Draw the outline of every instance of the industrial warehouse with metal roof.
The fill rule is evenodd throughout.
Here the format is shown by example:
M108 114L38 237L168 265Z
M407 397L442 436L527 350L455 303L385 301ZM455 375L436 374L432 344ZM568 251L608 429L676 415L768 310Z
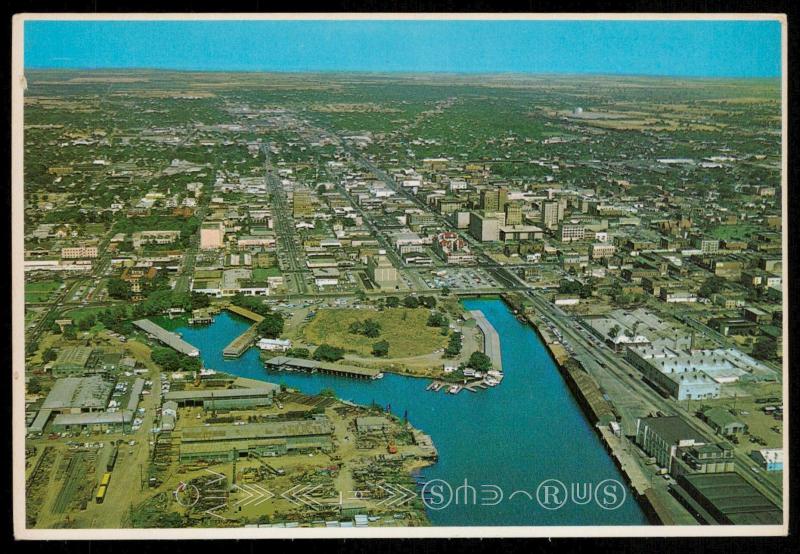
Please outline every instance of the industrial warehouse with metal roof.
M758 525L781 524L783 519L781 510L737 473L730 472L726 473L695 474L683 475L678 478L680 488L676 488L680 500L709 524L738 525Z
M69 377L56 380L53 386L42 405L40 409L69 413L88 412L105 410L114 387L113 383L100 376L92 376L88 377Z
M312 419L306 420L279 421L264 423L251 423L243 425L217 425L210 427L201 426L185 428L182 433L179 454L181 462L196 460L217 461L229 461L239 456L255 455L260 456L284 455L291 451L319 450L328 451L333 448L332 438L333 426L326 416L317 416Z

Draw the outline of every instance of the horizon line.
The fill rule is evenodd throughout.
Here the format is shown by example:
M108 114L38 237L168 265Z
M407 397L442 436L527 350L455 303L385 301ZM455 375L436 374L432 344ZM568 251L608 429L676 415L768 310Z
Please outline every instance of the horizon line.
M781 80L782 75L710 75L688 74L634 73L570 72L557 72L486 71L482 70L469 71L433 70L401 70L337 69L231 69L211 68L205 69L154 67L122 67L116 66L94 67L79 67L35 66L33 67L24 67L22 71L142 71L165 72L194 73L256 73L271 74L354 74L387 75L409 74L414 75L461 75L472 76L483 75L586 77L674 78L718 80Z

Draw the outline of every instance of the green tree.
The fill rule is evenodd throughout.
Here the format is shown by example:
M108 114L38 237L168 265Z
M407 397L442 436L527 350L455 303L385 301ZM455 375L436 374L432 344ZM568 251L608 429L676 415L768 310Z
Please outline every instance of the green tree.
M717 276L712 276L705 280L698 290L698 294L702 297L709 298L714 294L719 292L725 287L725 279Z
M399 298L392 296L385 298L385 303L386 307L391 308L395 308L399 306L400 302Z
M44 362L49 362L53 361L58 358L57 357L57 352L54 348L49 348L43 353L42 358Z
M432 327L447 327L449 323L447 316L439 312L435 312L429 316L427 322L427 326Z
M283 316L279 313L269 313L264 316L263 321L259 323L257 329L259 334L264 337L271 338L277 338L282 334L284 327L284 321Z
M762 337L754 345L752 351L752 357L762 360L768 360L776 356L777 349L777 345L776 341L770 338Z
M301 347L293 348L287 350L286 355L289 357L299 358L303 359L307 359L310 357L310 353L309 349Z
M384 357L388 356L390 346L388 341L382 340L373 344L372 355L378 357Z
M406 308L413 309L417 308L420 306L420 302L418 298L413 296L408 296L403 300L403 304Z
M33 376L28 382L26 386L27 388L27 392L31 394L38 394L41 390L41 385L38 379Z
M487 371L492 368L492 364L491 360L488 356L481 352L476 351L471 354L467 364L468 367L479 371Z
M327 361L332 362L340 360L344 358L344 351L342 348L336 347L326 344L321 344L314 352L313 359L320 361Z
M129 284L123 280L118 278L110 278L107 283L107 290L110 297L118 299L127 299L131 297L131 292Z
M446 358L452 358L456 356L461 353L462 347L462 336L460 332L455 332L450 335L448 345L443 353Z
M379 336L381 331L381 325L373 319L369 318L363 321L358 321L351 323L348 329L351 334L359 334L371 338L375 338Z

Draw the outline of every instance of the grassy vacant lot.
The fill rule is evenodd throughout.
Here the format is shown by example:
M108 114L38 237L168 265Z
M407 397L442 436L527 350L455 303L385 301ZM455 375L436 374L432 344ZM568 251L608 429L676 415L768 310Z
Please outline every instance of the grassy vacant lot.
M48 280L50 281L44 281L32 283L27 283L25 286L25 302L44 302L48 301L52 294L61 287L61 282Z
M710 230L710 235L715 238L722 240L739 240L749 238L751 234L759 231L758 226L747 224L737 224L733 225L720 225Z
M427 327L426 323L430 312L423 308L414 309L394 308L378 312L354 309L320 309L316 316L303 330L304 339L308 342L315 344L327 343L364 356L370 356L373 343L382 340L386 340L390 343L389 358L397 358L424 355L446 346L447 337L443 336L438 328ZM377 321L381 326L381 334L377 339L349 333L350 324L368 318Z

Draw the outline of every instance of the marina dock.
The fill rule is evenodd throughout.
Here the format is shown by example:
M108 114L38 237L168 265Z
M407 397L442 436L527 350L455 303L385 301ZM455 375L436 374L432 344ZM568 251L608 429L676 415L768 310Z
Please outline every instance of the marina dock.
M185 341L177 334L166 330L158 325L147 319L133 321L133 325L137 327L149 335L166 345L181 353L191 357L195 357L199 356L199 350Z
M253 343L257 335L257 326L253 325L227 345L223 351L223 356L227 358L239 358Z
M229 304L225 309L240 316L251 320L255 323L244 332L228 344L223 351L223 356L227 358L238 358L248 350L255 340L257 333L257 325L263 321L264 317L250 310L231 304Z
M476 321L483 334L484 340L484 354L489 357L495 370L502 371L502 361L499 335L492 325L481 311L474 310L469 313Z
M265 361L265 365L271 368L281 370L292 370L326 374L361 379L377 379L381 374L380 370L373 368L367 368L328 363L305 359L287 357L285 356L277 356Z

